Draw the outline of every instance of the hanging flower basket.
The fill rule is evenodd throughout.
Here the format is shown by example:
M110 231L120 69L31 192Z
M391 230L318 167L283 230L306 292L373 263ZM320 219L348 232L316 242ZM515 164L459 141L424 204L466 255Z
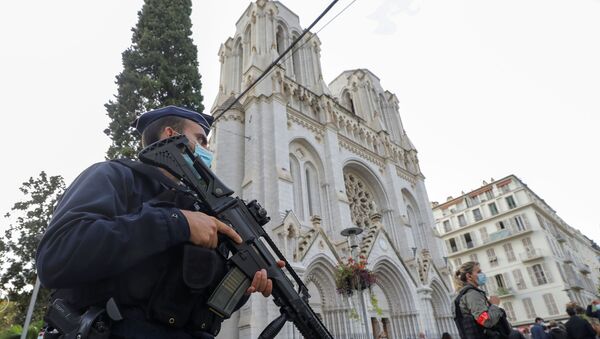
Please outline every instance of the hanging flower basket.
M369 288L376 283L376 277L373 272L366 268L367 263L364 257L360 255L358 263L351 258L350 258L345 262L339 264L336 269L336 289L338 293L345 296L351 296L356 291L363 290Z

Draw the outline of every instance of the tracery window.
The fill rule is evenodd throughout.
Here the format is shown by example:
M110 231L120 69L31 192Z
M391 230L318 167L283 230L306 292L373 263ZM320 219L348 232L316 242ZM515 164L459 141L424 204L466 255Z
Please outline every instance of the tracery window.
M377 211L373 193L370 190L366 184L357 176L351 173L345 173L344 177L346 192L350 205L352 222L358 227L367 228L371 225L370 216Z

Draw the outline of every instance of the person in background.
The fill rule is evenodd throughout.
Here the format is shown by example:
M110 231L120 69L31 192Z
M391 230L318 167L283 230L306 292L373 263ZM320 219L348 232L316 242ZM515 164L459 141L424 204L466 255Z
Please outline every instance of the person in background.
M522 333L526 339L531 339L531 334L529 328L530 327L523 327L521 328L522 332Z
M536 316L534 325L531 328L531 338L534 339L549 339L549 337L545 331L544 328L544 321L541 317L537 317Z
M550 321L548 326L549 330L549 334L551 339L567 339L567 333L565 329L561 328L557 322L553 320L551 321Z
M591 302L587 307L586 311L586 315L589 317L594 317L592 318L600 319L600 299L596 299Z
M510 334L510 326L507 321L505 311L499 307L500 299L496 296L487 297L486 293L480 289L486 282L487 278L481 269L479 263L473 261L469 261L461 265L455 273L454 279L458 294L454 302L454 320L459 330L461 339L469 339L492 338L502 332L507 336Z
M452 337L449 333L445 332L442 335L441 339L452 339Z
M516 328L512 328L510 333L508 339L526 339L524 335L518 330Z
M596 333L592 326L588 321L577 315L577 309L579 306L573 302L569 302L566 307L566 311L570 318L569 319L566 324L567 336L568 339L596 339Z

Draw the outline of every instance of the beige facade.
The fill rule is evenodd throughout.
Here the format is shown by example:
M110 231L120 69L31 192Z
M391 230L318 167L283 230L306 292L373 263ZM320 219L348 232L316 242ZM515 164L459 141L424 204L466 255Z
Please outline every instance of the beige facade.
M597 292L600 269L600 249L591 241L560 218L554 210L513 174L502 179L483 184L480 188L455 198L449 197L445 204L433 203L433 210L438 234L444 241L450 265L454 269L466 261L478 261L489 278L485 288L490 295L498 295L512 323L516 325L531 323L537 315L545 319L566 319L565 304L572 300L586 306L594 297Z

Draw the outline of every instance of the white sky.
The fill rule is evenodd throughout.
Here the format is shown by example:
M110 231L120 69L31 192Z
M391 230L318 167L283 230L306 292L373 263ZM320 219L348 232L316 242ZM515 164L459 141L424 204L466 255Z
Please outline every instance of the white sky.
M569 224L600 244L600 222L597 216L600 187L599 133L600 121L600 0L511 0L497 1L463 0L359 0L319 34L322 44L322 66L326 83L346 69L368 68L381 79L383 87L397 95L401 103L401 116L407 133L417 148L430 199L439 201L479 187L484 180L515 174L548 203ZM0 3L0 111L4 120L0 209L2 216L20 197L18 189L22 182L44 170L51 175L63 174L68 184L90 164L103 160L109 141L102 132L109 122L103 105L116 93L114 78L121 70L121 53L130 45L131 29L136 23L142 0L64 1L29 0ZM210 109L217 89L220 69L217 54L220 44L235 33L235 23L250 2L246 0L194 1L192 18L195 43L198 47L205 106ZM330 1L286 0L284 4L299 15L303 27L308 26ZM341 0L317 28L321 26L351 1ZM5 228L7 220L1 219L0 228Z

